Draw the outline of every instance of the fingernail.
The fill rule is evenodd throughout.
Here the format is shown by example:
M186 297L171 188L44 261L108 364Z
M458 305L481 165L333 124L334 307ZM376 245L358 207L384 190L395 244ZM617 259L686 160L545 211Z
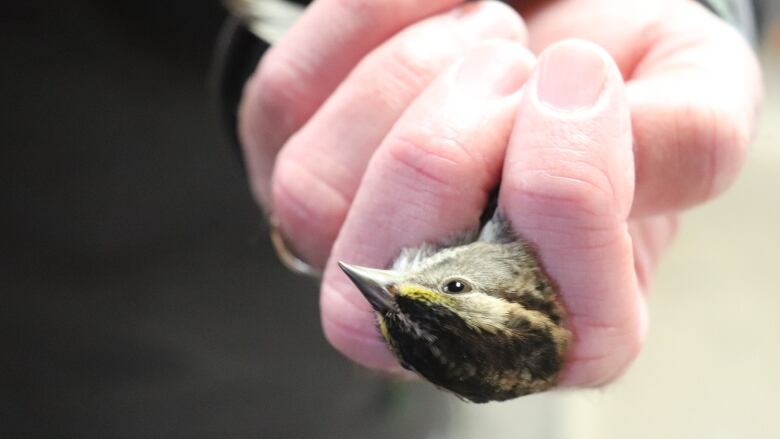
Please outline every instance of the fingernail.
M322 276L322 270L314 266L307 263L297 256L292 248L291 241L287 239L282 227L279 225L279 221L271 214L269 218L271 242L279 260L285 267L295 273L317 278Z
M474 15L474 13L480 9L482 3L477 3L471 2L473 3L467 3L463 5L452 10L452 13L455 18L460 19L468 18Z
M519 44L514 43L508 42L494 42L483 45L469 53L462 61L455 76L455 81L460 88L474 95L488 97L500 97L509 95L519 90L526 81L533 63L530 53Z
M537 95L541 102L557 110L572 111L588 109L596 103L604 87L606 76L606 68L602 55L587 43L579 42L565 42L552 47L543 53L538 71L537 90Z

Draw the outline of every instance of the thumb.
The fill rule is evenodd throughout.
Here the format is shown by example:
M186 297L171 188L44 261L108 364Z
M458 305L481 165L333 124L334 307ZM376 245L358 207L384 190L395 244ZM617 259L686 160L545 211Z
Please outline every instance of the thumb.
M626 223L634 194L634 172L630 116L620 72L605 50L591 43L579 40L567 40L551 46L541 54L538 68L525 90L505 160L499 203L518 234L534 245L548 274L557 283L563 304L568 311L568 325L574 335L561 381L565 385L599 385L616 377L636 355L641 344L645 325L644 302L637 285L631 241Z

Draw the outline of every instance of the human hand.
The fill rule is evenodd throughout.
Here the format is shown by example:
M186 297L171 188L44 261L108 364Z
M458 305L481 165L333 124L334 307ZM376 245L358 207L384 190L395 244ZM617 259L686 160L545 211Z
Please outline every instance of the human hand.
M474 226L490 190L502 179L499 202L517 231L536 246L549 275L557 281L575 337L562 380L567 385L596 385L614 378L638 352L646 326L644 295L660 254L674 233L675 212L718 194L736 177L751 135L761 88L758 69L750 49L732 29L694 3L678 0L651 2L605 0L536 2L523 11L531 38L516 13L497 3L481 3L438 15L459 2L438 0L429 2L399 1L351 2L319 0L266 58L247 88L241 112L241 135L254 190L260 202L270 206L295 252L313 265L326 265L321 298L324 334L343 353L366 366L397 370L397 364L377 335L370 307L334 265L340 259L363 265L386 266L404 246L414 246ZM578 40L556 44L540 54L539 65L518 43L527 43L535 52L569 36L593 40L608 51ZM479 45L462 63L460 54ZM482 39L517 40L481 44Z

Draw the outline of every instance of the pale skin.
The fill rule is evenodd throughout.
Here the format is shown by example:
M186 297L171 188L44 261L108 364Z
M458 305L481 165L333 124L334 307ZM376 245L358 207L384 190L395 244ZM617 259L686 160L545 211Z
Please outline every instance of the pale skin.
M370 368L398 371L399 365L378 335L371 307L335 264L340 260L364 266L386 267L403 248L438 239L475 226L491 190L501 181L499 203L516 231L536 247L545 269L558 286L574 337L560 384L568 386L598 386L616 378L639 352L647 329L646 294L656 266L675 233L678 213L721 194L737 177L751 139L762 92L759 66L751 49L735 30L694 2L686 0L595 0L519 1L516 10L496 2L463 3L455 0L317 0L283 39L266 55L245 90L238 126L253 190L259 203L272 212L295 252L310 264L324 268L320 299L323 330L328 340L347 357Z

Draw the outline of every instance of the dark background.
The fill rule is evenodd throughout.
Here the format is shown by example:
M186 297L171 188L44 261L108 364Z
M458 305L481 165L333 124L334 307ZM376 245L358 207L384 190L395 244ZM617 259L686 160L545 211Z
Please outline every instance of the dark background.
M0 12L0 188L0 343L0 437L116 438L331 437L421 437L443 414L428 386L389 384L352 365L327 345L320 332L316 283L287 274L272 255L262 219L247 190L238 158L227 142L208 85L211 56L224 13L217 1L46 1L5 3Z

